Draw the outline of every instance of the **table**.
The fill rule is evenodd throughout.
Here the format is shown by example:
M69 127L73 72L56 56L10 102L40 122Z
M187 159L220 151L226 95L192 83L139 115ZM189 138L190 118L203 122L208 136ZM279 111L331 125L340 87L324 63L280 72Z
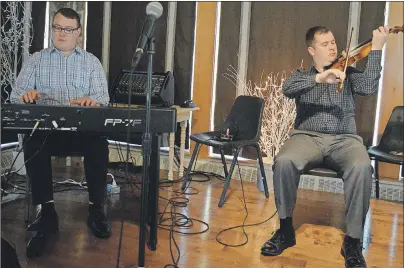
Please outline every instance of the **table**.
M188 121L191 117L191 112L199 110L199 107L191 108L184 108L174 105L176 106L172 106L177 109L177 123L180 123L181 130L180 143L180 157L179 174L179 178L183 177L183 172L185 147L186 129ZM175 133L169 133L170 143L169 151L168 174L168 179L173 181L173 175L174 155Z
M185 108L175 105L171 107L177 109L177 123L180 123L181 130L180 143L180 167L178 171L179 173L179 178L183 177L183 172L185 148L186 129L188 121L191 117L191 113L200 109L199 107L189 108ZM173 132L169 134L169 141L170 145L169 149L168 170L168 180L173 180L173 174L175 142L175 133ZM127 104L113 104L113 107L127 107ZM140 105L133 105L130 106L134 108L145 107Z

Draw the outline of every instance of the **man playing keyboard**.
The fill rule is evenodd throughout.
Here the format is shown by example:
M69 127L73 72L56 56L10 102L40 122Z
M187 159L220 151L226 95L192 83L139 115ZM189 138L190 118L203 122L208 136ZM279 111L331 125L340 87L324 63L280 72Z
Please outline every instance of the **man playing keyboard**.
M34 103L50 105L69 105L92 106L108 105L109 99L107 82L101 63L94 55L83 50L77 45L81 32L80 18L76 11L69 8L62 8L56 12L53 18L52 31L53 46L33 54L24 65L16 81L16 88L11 92L10 101L14 103ZM50 134L35 133L30 137L25 137L23 147L27 172L32 184L32 197L34 205L40 205L41 207L34 222L28 226L28 231L36 232L27 244L27 257L34 257L42 255L46 243L51 235L59 230L57 213L54 206L51 160L52 152L81 152L84 157L84 166L89 195L89 210L87 224L93 235L99 238L108 238L111 233L103 208L106 185L106 178L109 150L106 138L102 137L70 132L66 133L55 132Z

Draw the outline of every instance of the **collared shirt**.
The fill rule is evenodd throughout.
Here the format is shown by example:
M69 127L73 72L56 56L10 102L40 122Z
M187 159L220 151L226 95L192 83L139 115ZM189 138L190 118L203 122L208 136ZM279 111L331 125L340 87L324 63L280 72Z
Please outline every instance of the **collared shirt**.
M109 101L108 87L106 77L100 61L92 54L77 46L69 56L64 56L60 51L53 47L34 53L27 61L22 68L16 80L16 88L11 92L10 99L11 103L20 103L19 97L27 90L31 89L35 89L40 92L41 97L37 102L38 104L59 105L68 105L71 100L88 97L100 104L107 105Z
M374 50L369 53L366 68L364 72L352 67L347 68L346 77L342 91L338 94L336 91L338 84L315 83L315 76L319 73L313 65L307 70L298 70L291 75L283 84L283 92L287 97L295 99L296 107L296 117L294 127L296 129L331 134L356 134L355 111L354 94L365 96L373 94L377 91L378 87L381 70L381 60L382 50Z

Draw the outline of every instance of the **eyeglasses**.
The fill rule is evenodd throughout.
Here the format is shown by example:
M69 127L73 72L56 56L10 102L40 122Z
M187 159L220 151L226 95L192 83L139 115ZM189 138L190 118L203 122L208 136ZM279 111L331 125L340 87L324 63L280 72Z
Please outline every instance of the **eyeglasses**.
M72 34L74 31L79 29L81 27L73 28L75 29L69 28L65 28L53 25L52 24L52 28L54 32L59 32L63 30L66 34Z

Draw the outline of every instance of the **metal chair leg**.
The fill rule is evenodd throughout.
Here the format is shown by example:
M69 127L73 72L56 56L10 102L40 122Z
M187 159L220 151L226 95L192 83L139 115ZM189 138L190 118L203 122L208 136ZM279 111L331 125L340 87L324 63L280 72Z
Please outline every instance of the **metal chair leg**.
M265 194L266 198L269 198L269 193L268 189L266 176L263 162L262 157L262 156L259 145L254 146L256 147L259 163L261 174L263 182Z
M224 150L222 149L220 149L221 156L221 160L223 165L225 176L226 178L228 175L228 173L227 166L224 154Z
M193 164L195 160L196 155L197 155L200 144L201 143L196 143L189 163L188 166L186 173L184 176L184 180L181 188L183 191L186 187L186 185L189 180L190 172L191 174Z
M379 175L378 166L378 162L379 161L375 160L375 176L376 192L376 198L379 199L380 190L379 185Z
M234 170L235 164L236 164L240 149L241 148L236 148L235 150L234 148L233 160L230 166L229 172L225 180L222 193L220 198L218 206L221 207L222 207L225 202L226 197L226 193L229 186L231 177Z

